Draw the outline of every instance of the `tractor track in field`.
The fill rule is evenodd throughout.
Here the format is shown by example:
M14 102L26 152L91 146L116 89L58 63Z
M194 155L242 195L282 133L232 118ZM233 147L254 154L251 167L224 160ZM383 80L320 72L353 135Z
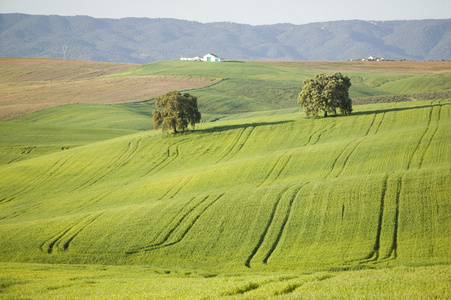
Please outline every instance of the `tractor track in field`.
M283 233L286 225L291 215L291 212L294 201L296 199L300 192L309 182L308 182L297 188L297 189L293 194L293 195L290 200L287 210L285 214L285 217L281 225L278 233L275 240L267 254L265 256L262 262L265 264L267 264L270 257L277 247L279 243Z
M7 203L13 200L19 196L19 195L32 190L43 183L43 182L47 181L55 175L72 157L73 156L70 156L65 159L61 159L55 162L45 174L40 176L36 176L36 179L34 180L28 185L24 188L9 196L2 199L0 199L0 204Z
M127 255L135 254L141 252L145 252L154 250L166 247L172 246L181 242L202 215L215 203L223 197L225 193L222 193L211 201L207 201L211 196L207 196L196 205L183 215L173 227L168 231L160 242L149 245L139 248L131 250L126 252ZM179 237L175 237L175 233L178 229L182 227L185 220L186 220L187 226L181 233ZM195 212L199 207L200 209L200 212L196 214ZM174 235L175 241L169 242ZM205 207L200 208L204 203L206 203ZM191 217L192 215L192 220L187 220Z
M275 182L286 167L293 156L299 149L293 149L287 151L280 156L276 161L269 172L268 172L266 176L257 186L257 187L261 187L263 184L270 185Z
M383 222L384 212L386 199L387 189L387 185L389 177L390 176L386 175L383 181L383 183L381 191L380 206L378 219L378 223L375 240L374 245L372 250L366 258L367 260L372 261L376 261L379 259L381 242L381 238Z
M144 174L140 177L144 177L147 176L152 173L154 174L157 173L175 160L177 159L180 153L179 150L179 146L184 142L189 141L189 139L187 138L171 144L167 147L166 153L162 155L163 157L162 161L161 161L151 168Z
M378 223L373 248L365 258L348 261L348 263L356 263L360 264L369 263L381 263L389 260L393 260L397 258L398 235L400 206L400 201L403 188L403 184L402 183L406 172L405 172L394 177L393 173L389 175L386 175L383 181L381 192L380 207L378 217ZM383 231L387 234L389 234L388 229L383 230L384 216L384 212L386 208L388 199L387 200L388 181L392 178L396 183L396 189L394 197L394 210L392 223L393 223L390 246L386 254L382 258L380 252L382 247L381 242L381 238Z
M188 175L190 176L185 176L180 179L175 185L168 189L169 190L158 199L159 200L161 200L166 197L170 194L172 193L172 195L168 198L173 198L190 182L194 177L194 175Z
M315 145L320 139L323 134L327 131L331 129L337 125L335 124L326 124L325 126L311 134L309 137L308 141L306 142L304 146L308 145ZM311 144L310 143L315 135L317 135L316 139L315 137L315 142L314 142Z
M95 222L103 213L103 212L99 213L94 213L82 219L81 220L52 238L43 243L40 247L41 251L48 254L52 254L57 251L68 251L71 242L84 230L89 226Z
M378 132L382 124L385 117L385 114L387 113L383 112L382 115L381 120L380 120L376 129L374 133L375 136Z
M227 161L234 157L235 155L239 153L249 139L250 136L255 128L254 126L248 126L250 127L245 127L238 135L234 142L231 145L223 156L218 160L215 162L218 163L223 161Z
M436 105L432 104L434 102L439 100L434 100L431 104L431 108L428 115L428 122L426 128L422 134L416 146L409 159L406 169L409 170L412 166L414 163L416 168L421 168L422 164L427 151L438 129L440 123L442 108L441 104ZM432 122L434 110L437 106L438 108L436 122L434 122L434 125L431 125ZM433 133L429 136L431 137L427 137L430 130ZM421 147L424 143L426 146ZM420 150L420 148L425 148L423 149Z
M440 124L442 109L442 105L439 104L438 107L437 118L435 123L434 121L434 126L429 125L431 124L432 115L433 111L431 111L430 117L427 130L425 131L424 136L426 136L427 131L432 127L434 128L430 130L432 131L432 133L426 144L425 148L419 160L418 168L421 168L423 164L424 158L438 130ZM438 106L433 106L432 110L433 109ZM413 154L412 157L413 159Z
M368 136L373 127L374 124L378 114L374 114L372 121L363 137L359 138L357 138L353 140L345 146L338 156L335 159L332 164L332 166L329 172L326 176L325 179L329 178L337 167L337 164L341 157L344 157L343 161L338 172L335 176L335 178L337 178L341 175L345 168L350 158L358 147ZM376 134L379 129L380 125L381 126L384 115L382 115L382 117L374 134L372 135ZM348 147L351 147L351 149L348 154L344 154L347 152ZM354 142L356 142L352 147L351 146Z
M97 171L98 175L91 178L84 183L69 192L71 193L77 190L85 188L85 189L90 187L98 182L107 176L126 164L129 160L137 151L140 145L142 138L139 139L135 139L130 141L127 146L127 149L118 157L110 164L106 167L106 171L102 172L103 171Z
M398 258L397 257L398 235L399 217L400 197L402 192L403 186L402 184L405 173L403 175L399 176L396 182L396 190L395 207L395 211L392 243L389 252L384 258L384 260L389 260Z
M274 204L270 215L267 223L257 243L246 260L244 265L248 268L251 268L251 262L254 257L264 242L268 232L274 220L277 209L281 201L285 194L289 191L291 187L287 187L287 188L280 192L278 199L276 200Z

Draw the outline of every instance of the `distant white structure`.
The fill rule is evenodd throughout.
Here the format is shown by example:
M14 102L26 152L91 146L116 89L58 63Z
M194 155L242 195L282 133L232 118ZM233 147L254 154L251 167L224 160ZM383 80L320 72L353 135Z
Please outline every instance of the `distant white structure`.
M206 62L220 62L223 60L220 57L214 54L209 53L209 54L204 55L203 57L203 61Z
M386 60L384 58L380 58L375 56L370 56L365 60L370 61L382 61Z
M202 61L202 59L201 58L197 56L195 57L191 57L181 56L181 59L179 60L188 61Z
M195 61L214 62L221 62L224 60L218 56L210 53L205 55L202 57L198 57L200 56L193 57L181 56L180 60L185 61Z

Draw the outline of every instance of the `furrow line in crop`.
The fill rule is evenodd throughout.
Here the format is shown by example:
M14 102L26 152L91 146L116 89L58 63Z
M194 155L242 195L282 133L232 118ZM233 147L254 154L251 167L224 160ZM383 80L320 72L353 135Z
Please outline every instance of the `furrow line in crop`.
M381 238L383 221L385 205L389 175L387 174L383 180L382 185L381 192L379 209L377 227L376 234L372 250L369 253L366 257L359 259L349 261L346 263L365 263L375 261L377 261L379 257L379 252L381 244Z
M317 134L323 130L328 126L330 125L328 124L327 124L320 129L312 133L309 137L307 141L304 145L305 146L309 144L315 134Z
M84 230L89 226L95 222L103 213L103 212L96 215L91 219L91 218L87 220L87 223L83 225L79 228L72 234L71 235L63 245L63 250L66 251L67 251L71 242Z
M169 195L172 191L174 191L170 197L171 198L172 198L178 194L194 177L194 175L190 175L192 176L186 176L181 178L175 185L168 189L168 191L157 200L160 200L164 198Z
M225 192L214 199L202 209L199 214L198 213L187 227L175 241L168 243L166 243L170 238L177 227L180 227L183 220L179 222L177 226L172 229L171 230L164 242L145 247L138 250L129 251L125 254L134 254L140 252L145 252L154 250L167 247L172 246L181 242L188 233L193 227L200 217L215 203L221 198L224 197ZM201 204L205 202L211 196L207 196L202 202ZM196 208L200 206L199 204ZM195 210L193 209L191 212Z
M176 241L166 244L162 245L161 248L164 247L172 246L176 244L181 242L186 235L190 231L201 216L215 203L224 196L225 193L223 193L221 194L215 198L208 204L205 207L193 220L185 230L186 231L183 231L181 235Z
M232 144L223 156L218 160L215 162L217 163L221 162L223 160L230 154L237 144L246 128L243 128L237 136L233 143Z
M227 153L220 159L215 163L217 163L221 161L227 161L234 157L235 155L239 153L249 139L250 136L255 128L256 127L246 127L240 134L237 140L236 141Z
M384 259L396 259L397 257L398 236L399 218L400 197L402 192L403 187L402 182L403 182L403 178L406 173L404 173L404 174L398 177L397 184L396 195L395 214L393 223L394 223L392 244L390 248L390 250L388 254Z
M192 208L182 215L182 212L194 201L196 197L192 197L189 201L179 209L175 215L176 216L178 216L183 215L178 219L175 217L169 222L167 224L148 245L140 248L134 249L140 251L138 250L144 249L153 245L159 245L163 243L169 238L171 232L173 232L177 226L179 226L188 215L197 207L204 201L208 198L208 197L209 196L205 197L201 200ZM159 238L164 234L166 235L162 238ZM164 241L163 242L159 241L159 240L163 239Z
M368 128L367 133L366 131L365 135L366 137L369 133L369 132L371 129L375 121L376 117L377 114L374 114L372 121Z
M132 142L132 141L128 144L128 148L126 152L112 164L107 168L108 171L98 178L90 183L90 184L85 187L87 188L95 184L99 181L126 164L126 163L136 152L139 147L141 139L139 139L133 147Z
M318 143L324 133L330 130L336 126L336 124L330 124L332 125L328 128L327 128L318 134L318 136L315 142L312 142L314 143L310 145L314 145Z
M260 236L260 237L256 245L253 249L251 253L248 257L245 263L246 268L247 267L248 268L252 267L250 265L251 261L258 251L262 245L267 235L268 231L272 224L274 219L277 208L282 199L285 194L289 189L289 187L288 187L280 193L278 198L275 202L272 209L269 219L264 230Z
M347 148L351 146L351 144L355 142L358 139L354 139L343 148L343 149L335 159L333 162L329 172L325 177L326 180L330 175L331 175L334 170L337 163L340 157L345 153ZM339 175L335 176L338 177L338 176Z
M360 139L354 146L350 152L346 157L338 173L335 177L336 178L337 178L341 175L345 168L350 158L353 154L357 148L363 141L366 138L373 127L374 123L376 119L377 114L374 114L373 120L372 121L368 128L368 129L363 138ZM348 143L348 146L357 140L358 139L354 139L349 145ZM331 171L329 174L330 175L334 169L333 167ZM339 157L338 157L336 161L334 163L334 167ZM382 120L379 124L380 127ZM378 129L377 129L375 133L374 133L375 135ZM345 151L341 152L344 153L344 152Z
M433 105L431 108L429 114L428 122L426 128L422 134L414 150L411 155L407 165L406 170L410 169L410 168L415 157L426 135L430 128L430 124L432 120Z
M295 199L296 199L303 187L304 187L310 182L307 182L296 189L291 198L285 216L276 238L272 245L270 249L264 258L263 261L264 264L268 264L267 263L270 257L277 247L279 243L283 233L286 225L290 217L293 204Z
M374 133L375 136L378 132L382 124L385 117L385 111L382 115L382 116L378 125Z
M129 254L134 254L143 251L147 251L155 249L160 246L167 242L173 233L183 222L186 219L192 214L194 210L205 202L210 197L208 196L207 196L181 216L180 218L171 228L167 227L157 236L156 240L158 240L158 238L165 230L169 229L167 233L165 235L161 240L161 241L136 249L131 250L126 253ZM169 226L173 223L171 222L167 225ZM184 207L185 208L189 203ZM193 200L189 201L190 202Z
M277 180L280 175L287 165L292 157L298 149L293 149L295 150L289 150L284 153L279 157L265 177L257 186L258 187L262 186L263 184L268 183L265 185L270 185ZM268 178L273 177L271 180ZM281 165L278 167L279 163Z
M91 215L87 217L76 223L59 234L51 239L43 243L40 247L41 251L46 252L44 253L50 254L54 253L56 249L60 250L65 251L69 248L69 245L78 234L90 225L99 217L104 213L97 213L93 216ZM58 246L63 242L64 239L65 241L62 247Z
M435 125L430 138L429 139L422 154L420 159L419 166L417 167L421 168L424 160L424 158L436 134L436 133L438 130L440 122L442 109L442 107L440 104L439 109L439 110L437 114L438 116L436 120Z
M346 165L350 158L357 148L363 141L363 139L361 140L355 144L355 145L347 157L346 157L340 170L336 176L337 179L340 175L341 175L344 170Z
M98 170L100 171L94 173L89 179L80 185L71 190L70 193L83 188L87 188L93 185L106 176L111 173L118 168L136 151L139 146L140 140L142 139L139 139L135 147L132 147L132 142L134 141L130 141L126 150L108 166L106 168L107 171L105 172L102 170Z
M167 151L164 155L165 155L165 158L160 162L146 172L142 177L144 177L148 175L153 172L154 174L159 172L161 170L167 166L176 159L178 158L179 154L179 145L183 142L184 142L190 139L185 139L178 142L172 144L168 146ZM172 151L171 152L171 148L175 148L174 155L171 155Z
M72 157L72 156L67 157L65 160L61 159L54 163L46 173L40 176L36 176L36 179L34 180L25 187L12 195L8 197L6 197L0 200L0 204L9 202L13 200L18 196L28 191L30 191L34 189L38 186L47 181L55 175ZM61 160L63 162L60 164Z
M99 194L96 196L77 206L72 209L67 211L68 212L75 211L75 210L85 206L92 205L98 202L107 197L111 194L116 190L119 188L113 188L115 189L110 189L108 192ZM127 185L125 183L124 185L120 187L122 188Z

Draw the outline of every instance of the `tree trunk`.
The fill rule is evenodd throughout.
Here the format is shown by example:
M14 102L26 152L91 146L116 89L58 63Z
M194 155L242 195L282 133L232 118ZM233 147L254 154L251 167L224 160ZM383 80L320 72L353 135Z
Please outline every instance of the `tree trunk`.
M324 114L324 118L328 117L327 116L327 111L325 111Z

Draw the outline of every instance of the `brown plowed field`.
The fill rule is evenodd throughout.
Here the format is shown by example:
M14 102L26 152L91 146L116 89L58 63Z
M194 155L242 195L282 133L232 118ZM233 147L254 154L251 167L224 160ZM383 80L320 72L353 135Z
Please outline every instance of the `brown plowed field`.
M432 61L428 62L410 61L343 61L338 62L324 61L261 61L261 63L284 66L286 67L303 68L319 70L332 71L365 72L390 73L422 74L451 74L451 61Z
M85 103L108 104L143 101L150 99L171 90L184 90L204 87L216 83L216 79L182 76L146 76L124 77L105 77L105 76L121 72L137 66L133 64L109 63L47 59L13 58L0 58L0 120L4 120L50 107L72 103Z

